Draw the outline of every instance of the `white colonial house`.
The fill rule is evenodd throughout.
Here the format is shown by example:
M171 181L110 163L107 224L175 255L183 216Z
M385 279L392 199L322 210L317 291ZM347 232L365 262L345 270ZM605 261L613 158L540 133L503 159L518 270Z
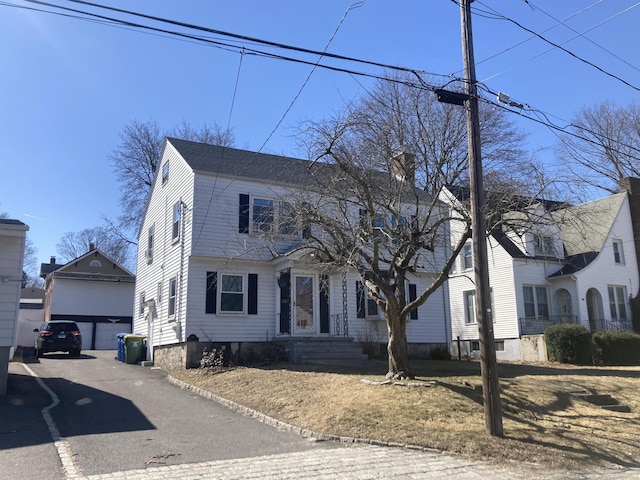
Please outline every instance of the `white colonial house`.
M190 345L220 345L242 355L254 349L282 345L294 361L303 361L302 344L329 345L319 354L329 357L338 351L340 343L355 345L358 357L363 355L357 341L367 337L383 344L387 341L386 327L374 304L363 296L359 276L348 272L324 274L314 267L313 258L297 250L304 241L302 232L296 231L284 220L289 198L311 185L310 161L167 138L139 233L133 331L147 336L148 358L159 364L179 351L179 363L190 364ZM414 352L449 343L450 328L447 322L445 289L441 288L413 314L407 328L407 338ZM406 287L410 299L430 281L429 272L421 272ZM353 355L339 350L345 361ZM265 241L265 232L271 232L271 241Z
M83 350L106 350L118 348L118 333L130 333L131 329L135 276L90 243L87 253L65 264L58 264L53 256L50 263L41 264L41 275L45 280L45 291L44 320L72 320L77 323L82 335Z
M17 330L20 294L22 282L23 266L26 233L29 227L18 220L0 218L0 225L0 395L6 394L9 363L12 357L17 341Z
M546 327L559 323L578 323L593 331L607 329L632 329L630 300L639 294L639 279L630 202L631 194L628 190L588 203L562 209L557 203L540 201L530 206L525 217L532 220L520 229L499 230L489 233L487 249L494 335L498 360L543 360L545 353L541 335ZM475 316L475 295L471 242L469 241L459 258L448 282L452 332L451 352L456 356L479 356L478 327ZM448 192L447 201L458 201L460 197Z

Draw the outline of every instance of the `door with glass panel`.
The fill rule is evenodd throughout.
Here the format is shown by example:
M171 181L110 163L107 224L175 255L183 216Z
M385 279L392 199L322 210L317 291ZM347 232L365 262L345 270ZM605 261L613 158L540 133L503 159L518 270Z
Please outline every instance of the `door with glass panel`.
M316 333L317 327L315 317L314 294L314 276L294 275L294 298L293 319L294 333L299 335L312 334Z

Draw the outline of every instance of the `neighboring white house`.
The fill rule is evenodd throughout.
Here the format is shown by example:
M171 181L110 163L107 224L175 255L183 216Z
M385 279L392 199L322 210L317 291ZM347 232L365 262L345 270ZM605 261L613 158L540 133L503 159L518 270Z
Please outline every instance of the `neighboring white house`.
M518 231L496 231L489 234L487 251L496 353L498 360L531 359L525 351L535 335L542 334L548 325L566 322L582 324L591 331L606 329L632 329L630 299L639 293L639 279L629 194L625 191L589 203L567 208L559 208L557 204L542 201L533 205L527 213L527 218L536 219ZM474 356L479 354L478 326L475 317L475 289L473 279L471 241L458 260L449 280L452 338L451 351L456 355ZM458 201L454 194L449 194L448 201ZM544 348L539 342L532 345Z
M41 276L45 278L45 320L73 320L78 324L83 338L83 349L117 349L118 345L117 333L131 333L131 327L135 276L91 244L87 253L63 265L55 263L55 257L51 258L51 263L41 265Z
M314 267L313 257L295 251L303 242L302 233L290 230L281 217L286 207L283 197L312 183L308 161L168 138L153 184L139 235L133 332L147 335L148 354L151 359L157 347L170 345L179 346L192 339L208 342L229 344L233 351L284 339L331 339L368 337L386 343L386 327L379 312L359 292L359 278L355 273L323 274ZM406 327L410 348L427 350L433 345L445 345L450 341L447 321L445 288L441 288L413 314ZM431 282L429 272L423 272L410 280L408 292L409 299ZM275 241L264 241L265 230L280 234Z
M16 345L18 314L23 271L23 265L26 233L29 227L18 220L8 219L0 219L0 395L6 395L8 375L8 367Z
M45 290L40 288L30 287L21 289L19 312L18 324L17 341L16 346L26 348L34 348L36 333L33 331L42 324L44 320L44 308Z

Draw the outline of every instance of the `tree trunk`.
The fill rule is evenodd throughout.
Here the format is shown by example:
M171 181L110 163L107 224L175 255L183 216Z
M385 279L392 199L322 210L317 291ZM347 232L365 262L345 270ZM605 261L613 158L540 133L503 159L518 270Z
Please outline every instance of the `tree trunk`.
M387 346L389 369L386 377L390 379L411 379L415 378L410 369L406 333L406 317L402 317L397 313L387 312L388 337L389 337Z

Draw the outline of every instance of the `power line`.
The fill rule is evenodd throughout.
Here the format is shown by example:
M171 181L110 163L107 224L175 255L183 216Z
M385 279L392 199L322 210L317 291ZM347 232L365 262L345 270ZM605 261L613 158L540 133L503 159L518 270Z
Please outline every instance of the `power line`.
M577 34L577 35L563 43L566 43L576 38L580 37L597 47L606 52L606 53L619 60L628 66L640 72L640 69L639 69L613 52L587 37L584 34L590 31L635 8L640 5L640 2L637 3L608 18L587 30L581 33L571 27L565 23L567 21L560 21L539 7L533 5L531 1L526 2L533 8L538 10L547 16L560 23L566 28Z
M29 2L73 12L77 14L85 15L100 19L96 20L76 15L64 14L56 12L25 7L20 7L47 13L100 23L110 26L126 26L138 29L148 30L218 47L223 47L268 58L284 60L313 66L352 75L367 77L379 80L400 83L412 88L434 91L438 86L428 84L421 78L419 70L394 66L343 56L320 52L291 46L286 46L292 50L316 53L324 57L337 58L372 65L384 66L390 69L413 73L418 79L419 83L411 82L377 74L373 74L337 67L285 56L237 46L195 35L172 31L150 26L60 6L39 0L25 0ZM596 142L583 136L567 131L568 126L578 127L569 123L564 127L559 126L547 120L546 122L518 111L507 108L503 105L486 99L481 100L539 124L542 124L555 131L559 131L591 143ZM229 34L229 36L267 45L281 45L276 43L236 34ZM197 29L224 35L228 32L194 26ZM640 149L614 141L624 147L640 152ZM498 18L516 22L497 13L491 18ZM78 3L100 6L79 0L69 0ZM0 2L0 5L9 6L18 6L7 2ZM144 17L157 18L133 12L131 14ZM546 114L540 110L529 109L542 114L546 117L551 114ZM181 22L165 20L169 23L188 25ZM434 74L428 74L438 76L450 78L450 75ZM479 83L490 93L496 94L484 85ZM109 7L101 7L113 10L120 10ZM589 133L595 133L582 128ZM454 79L450 81L459 81L459 79Z
M597 141L567 129L572 128L585 132L594 136L599 136L621 147L637 152L639 155L636 157L615 148L610 148L613 152L630 157L640 162L640 148L627 144L603 135L584 127L576 125L567 121L565 126L561 126L554 123L549 120L549 116L555 116L525 104L522 109L518 110L511 109L500 103L483 97L479 97L480 100L487 104L497 107L526 119L545 126L550 129L553 133L560 132L586 142L593 144L597 146L601 146ZM478 86L490 94L499 95L481 82ZM545 120L527 115L523 111L530 112L535 115L539 114L543 116Z
M497 57L514 49L532 40L533 39L538 38L534 35L532 35L527 38L488 57L487 57L475 64L478 65ZM541 31L540 33L545 33L552 30L558 26L558 25L563 24L567 21L574 18L592 8L596 5L603 2L605 0L599 0L591 5L575 13L563 20ZM500 19L494 16L493 19ZM530 1L526 3L530 5Z
M488 9L500 18L500 19L508 21L514 24L520 28L534 35L545 42L558 49L566 53L580 61L594 68L602 73L615 79L639 92L640 88L634 85L620 77L606 70L590 61L583 58L557 43L553 42L535 31L524 26L515 20L512 19L501 14L494 9L485 5L479 0L478 3Z

